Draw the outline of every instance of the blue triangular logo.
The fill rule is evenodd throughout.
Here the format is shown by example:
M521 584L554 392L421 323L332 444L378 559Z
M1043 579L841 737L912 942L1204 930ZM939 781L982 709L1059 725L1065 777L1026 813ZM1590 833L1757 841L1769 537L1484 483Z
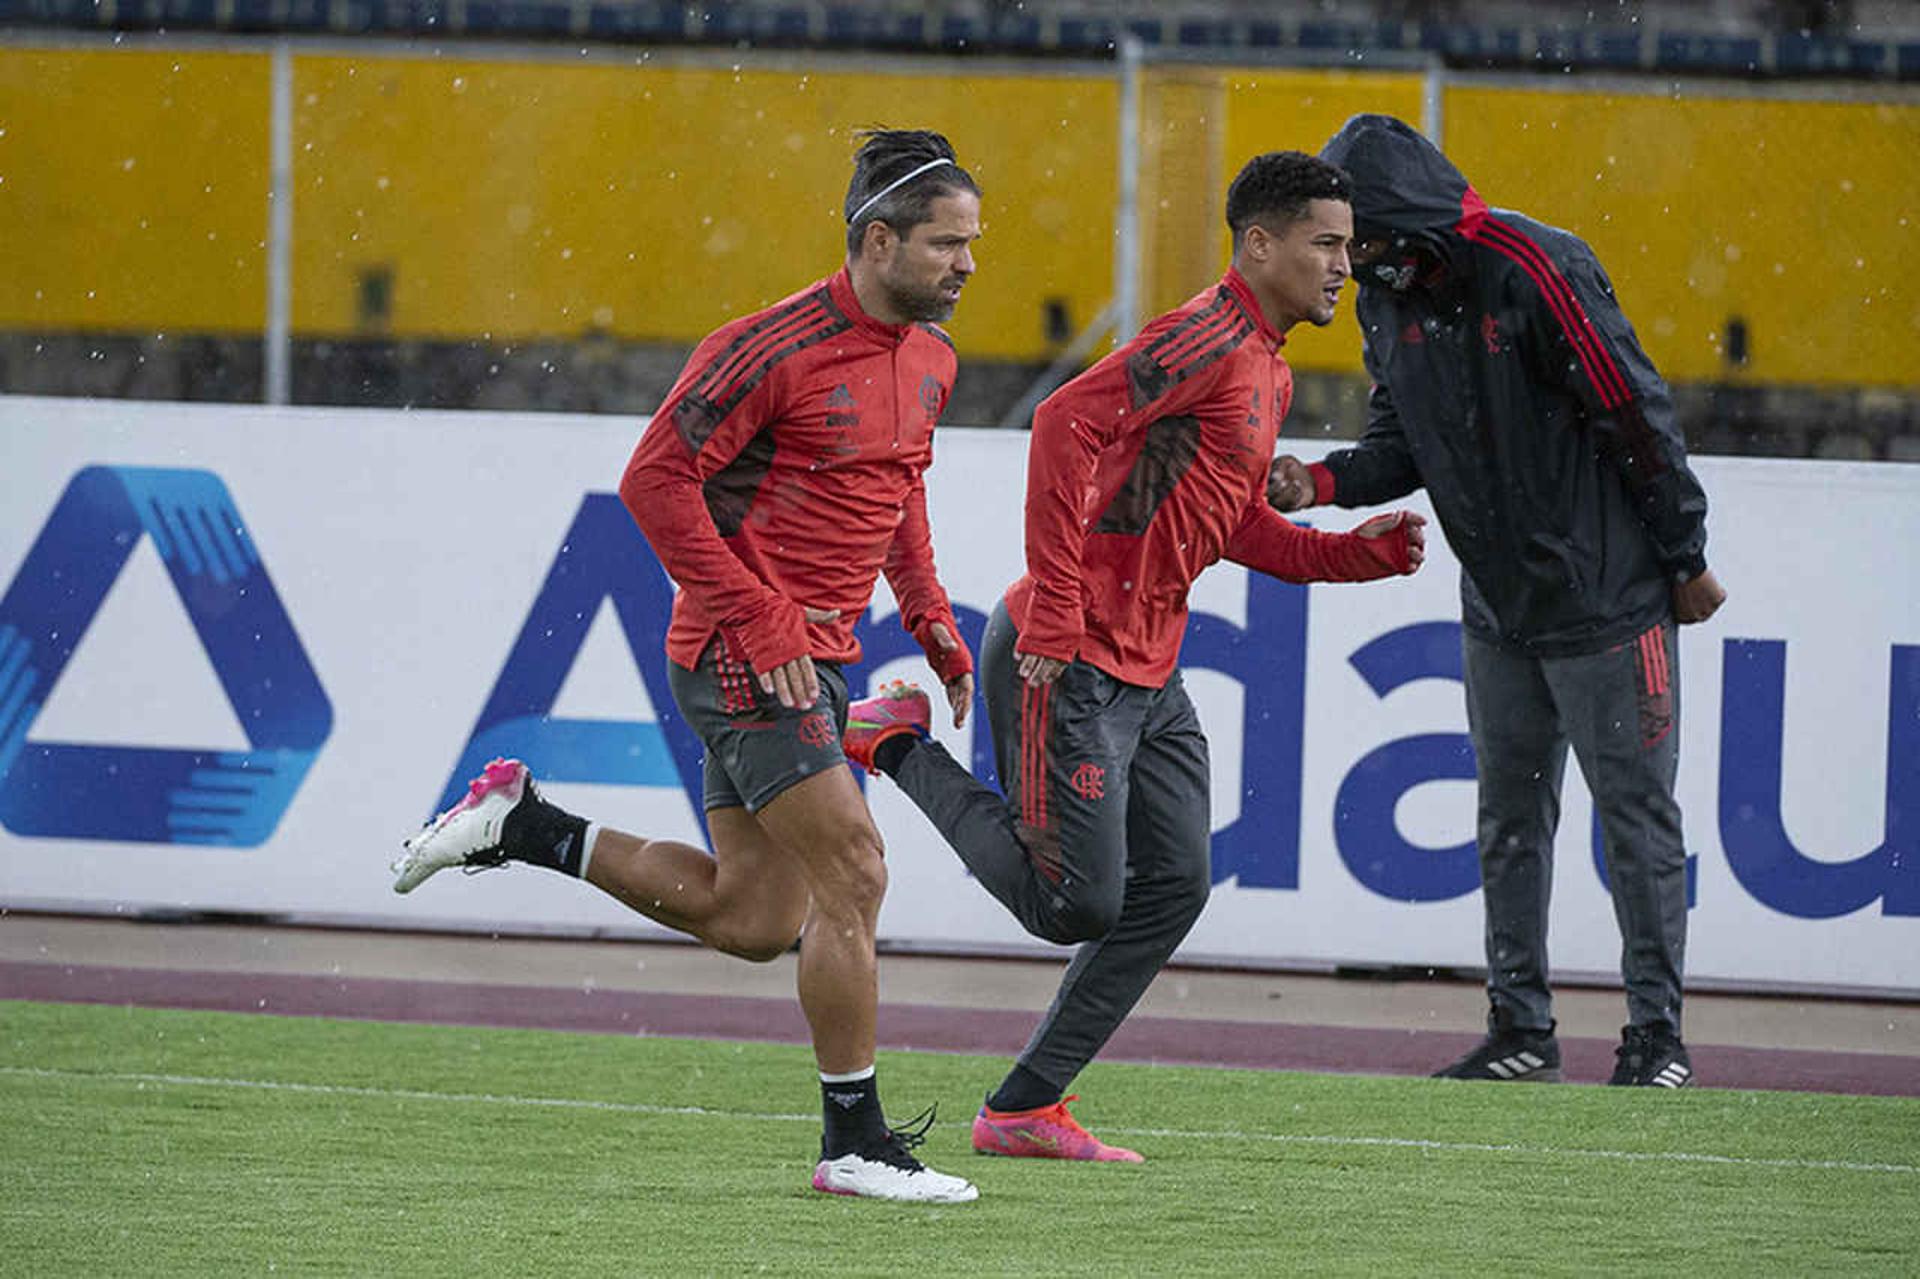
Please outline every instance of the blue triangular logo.
M215 474L198 470L94 466L75 474L0 603L0 825L21 836L254 846L269 838L331 730L332 709L227 488ZM247 751L214 751L31 741L28 732L141 537L151 538L250 745Z

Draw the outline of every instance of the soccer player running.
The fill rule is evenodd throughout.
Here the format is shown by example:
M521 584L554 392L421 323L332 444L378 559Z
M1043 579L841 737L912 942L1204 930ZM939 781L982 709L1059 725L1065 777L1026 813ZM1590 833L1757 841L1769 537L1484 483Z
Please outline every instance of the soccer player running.
M1349 507L1391 500L1424 486L1461 568L1465 697L1478 774L1478 824L1490 1009L1485 1041L1438 1074L1458 1079L1555 1081L1562 1074L1545 959L1553 844L1569 743L1589 784L1603 828L1629 1014L1610 1084L1681 1087L1693 1078L1680 1030L1687 901L1683 831L1674 789L1678 753L1679 689L1675 625L1707 620L1726 598L1704 557L1706 498L1689 465L1666 386L1641 348L1592 249L1575 236L1511 211L1490 209L1459 172L1425 137L1393 117L1365 114L1351 119L1321 153L1352 172L1363 353L1376 383L1362 440L1310 467L1289 456L1277 460L1271 495L1282 511L1326 502Z
M1225 207L1235 253L1224 277L1048 397L1032 421L1025 530L1028 573L1010 588L986 628L981 671L1004 800L925 736L932 711L925 693L901 683L851 708L848 756L892 778L940 830L978 881L1039 939L1079 946L1051 1007L1018 1060L973 1121L974 1149L1004 1155L1137 1162L1141 1155L1096 1140L1069 1114L1065 1089L1114 1033L1198 917L1210 893L1209 765L1206 741L1176 665L1187 619L1187 592L1204 567L1224 558L1292 582L1366 580L1413 572L1424 557L1422 517L1407 512L1378 517L1343 535L1306 530L1276 514L1264 497L1277 432L1291 402L1292 376L1279 348L1296 323L1329 324L1346 280L1352 225L1345 174L1310 155L1285 151L1252 159L1231 184Z
M843 269L764 310L726 324L701 342L638 443L619 491L678 588L666 644L673 698L706 747L704 802L714 852L601 827L544 801L521 762L494 761L461 802L407 842L393 887L404 893L443 868L521 861L580 877L649 918L746 960L772 961L799 940L798 995L811 1029L823 1096L824 1134L812 1186L831 1193L899 1200L963 1203L978 1197L972 1183L928 1168L913 1155L927 1124L892 1130L883 1116L875 1078L876 926L886 882L882 841L842 752L848 691L840 667L861 655L853 630L882 571L950 699L957 726L972 702L972 665L933 563L923 481L935 426L957 371L952 342L932 323L950 316L975 266L971 247L980 234L980 190L939 133L879 129L863 135L845 202L847 258Z

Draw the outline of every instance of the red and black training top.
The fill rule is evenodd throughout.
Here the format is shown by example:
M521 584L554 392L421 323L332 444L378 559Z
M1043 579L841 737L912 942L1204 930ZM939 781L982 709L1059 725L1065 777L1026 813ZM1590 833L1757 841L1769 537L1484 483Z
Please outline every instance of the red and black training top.
M1265 318L1247 282L1231 268L1221 282L1151 322L1139 335L1050 396L1035 413L1029 458L1026 535L1028 573L1010 588L1006 600L1024 652L1064 660L1079 658L1130 684L1159 688L1175 668L1186 624L1188 590L1202 570L1223 557L1288 581L1365 580L1407 570L1404 534L1366 544L1349 534L1328 534L1297 526L1271 509L1264 496L1277 433L1292 400L1292 374L1279 352L1284 339Z
M853 626L868 606L876 578L884 570L900 607L903 624L921 638L934 620L959 635L933 562L922 475L932 461L932 432L951 390L957 362L950 338L932 325L886 325L861 311L846 269L764 310L730 322L702 341L645 431L623 475L620 496L678 587L667 643L668 658L690 670L717 633L733 656L764 672L804 655L844 663L860 658ZM971 669L964 648L933 663L944 679ZM830 623L808 623L802 607L840 611Z

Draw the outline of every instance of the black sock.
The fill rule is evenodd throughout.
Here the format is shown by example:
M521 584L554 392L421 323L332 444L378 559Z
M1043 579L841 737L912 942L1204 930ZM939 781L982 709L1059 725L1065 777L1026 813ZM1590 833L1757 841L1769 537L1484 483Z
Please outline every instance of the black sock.
M821 1081L824 1122L821 1157L831 1160L878 1142L885 1135L886 1125L878 1097L876 1075L870 1071L863 1078L844 1081Z
M1051 1105L1062 1098L1064 1090L1043 1079L1023 1065L1016 1065L997 1090L987 1098L987 1107L1004 1113L1034 1109Z
M874 765L882 773L892 778L909 752L921 741L917 733L900 733L881 742L874 750Z
M588 822L542 799L530 779L527 784L531 792L508 816L503 826L502 842L509 858L579 877L586 854L586 837Z

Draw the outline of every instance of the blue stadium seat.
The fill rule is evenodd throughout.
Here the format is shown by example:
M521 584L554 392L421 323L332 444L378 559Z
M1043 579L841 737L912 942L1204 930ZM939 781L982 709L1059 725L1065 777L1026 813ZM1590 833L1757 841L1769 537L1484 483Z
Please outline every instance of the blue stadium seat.
M825 16L825 34L829 44L882 45L913 47L926 41L926 24L924 15L850 4L828 6Z
M659 3L646 0L630 0L624 3L595 4L589 9L587 31L594 38L629 41L686 39L688 35L687 11L679 3Z
M537 0L467 0L465 34L505 34L555 37L571 34L572 7L558 3L542 3Z
M1000 47L1018 50L1033 50L1041 47L1041 22L1039 16L1022 12L1004 12L995 16L991 22L990 33L992 41Z
M1418 28L1414 25L1391 20L1384 20L1374 25L1372 37L1367 43L1372 47L1393 50L1418 48L1419 42Z
M940 19L939 42L943 47L956 48L978 48L984 42L986 31L982 24L972 16L966 15L946 14Z
M1114 48L1119 28L1115 22L1107 18L1076 16L1063 16L1058 23L1057 38L1060 49L1065 52L1103 53Z
M1580 68L1632 69L1640 67L1642 59L1642 40L1639 32L1614 28L1544 27L1534 29L1535 60L1542 63Z
M1657 66L1663 69L1751 73L1762 69L1762 43L1757 37L1733 37L1702 34L1662 33L1658 39Z
M209 30L463 35L735 44L806 45L1110 56L1122 32L1152 46L1214 51L1229 62L1235 49L1332 51L1363 62L1370 51L1421 50L1462 66L1645 70L1685 73L1920 79L1920 39L1851 39L1793 31L1727 34L1585 24L1575 16L1544 16L1537 25L1261 15L1254 6L1183 4L1158 14L1143 3L1120 5L1071 0L1024 5L928 6L901 0L702 0L404 0L0 0L0 24Z
M374 0L372 25L375 30L396 34L438 34L452 31L450 20L450 5L443 0Z
M1204 20L1194 19L1179 21L1177 28L1177 41L1182 47L1223 48L1238 44L1232 23L1224 20Z
M1284 28L1279 22L1255 20L1247 23L1246 38L1249 47L1261 49L1270 49L1280 47L1284 42Z
M1427 51L1471 61L1515 63L1523 59L1523 33L1517 27L1484 28L1442 23L1426 23L1421 26L1420 46Z
M1779 36L1775 43L1775 70L1792 74L1835 72L1856 75L1880 75L1889 69L1889 47L1882 44L1815 36L1794 32Z
M300 31L317 32L327 29L329 21L329 0L288 0L283 21L287 26L278 28Z
M1316 20L1301 22L1296 40L1300 47L1311 49L1349 49L1369 45L1369 29L1356 23Z
M215 14L213 0L124 0L117 8L115 26L135 28L193 28L213 25Z
M1635 68L1641 64L1645 43L1641 32L1634 30L1609 29L1601 31L1594 42L1596 46L1596 64L1610 68Z
M707 38L729 43L758 42L790 45L804 43L812 36L811 16L806 8L739 3L705 5L701 11L701 34Z
M92 0L0 0L0 24L44 24L81 27L112 24L105 7Z

